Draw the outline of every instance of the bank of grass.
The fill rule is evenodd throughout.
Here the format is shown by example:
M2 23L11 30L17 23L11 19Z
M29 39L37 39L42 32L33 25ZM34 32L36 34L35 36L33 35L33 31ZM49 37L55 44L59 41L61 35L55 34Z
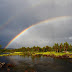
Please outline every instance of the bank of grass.
M52 51L54 52L15 52L7 54L0 54L0 56L8 56L21 55L29 55L34 56L38 55L47 56L53 56L57 57L62 56L60 57L65 56L63 55L70 57L68 58L72 58L72 52L65 53L61 52L57 52L59 53Z
M14 53L4 54L0 54L0 56L10 56L19 55L23 55L23 52L12 52Z
M66 54L70 54L70 53L66 53L58 52L59 53L55 52L36 52L38 53L34 53L37 54L48 55L52 55L59 56L60 55L61 56ZM34 55L34 54L33 53L33 55ZM71 53L71 54L72 54L72 53Z
M37 52L31 55L36 56L37 55L50 56L58 57L61 56L59 57L66 55L64 56L69 56L67 57L72 58L72 52L65 53L61 52L56 53L58 52Z

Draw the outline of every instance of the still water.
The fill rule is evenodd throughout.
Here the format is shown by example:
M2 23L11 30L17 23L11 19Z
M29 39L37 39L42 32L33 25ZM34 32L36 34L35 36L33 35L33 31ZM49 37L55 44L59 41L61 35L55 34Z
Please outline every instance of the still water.
M60 59L48 57L41 57L43 56L38 57L24 56L10 56L6 57L0 57L0 62L3 62L15 64L15 67L11 68L9 72L72 72L72 63L70 62L71 60ZM1 70L0 72L7 72L5 70Z

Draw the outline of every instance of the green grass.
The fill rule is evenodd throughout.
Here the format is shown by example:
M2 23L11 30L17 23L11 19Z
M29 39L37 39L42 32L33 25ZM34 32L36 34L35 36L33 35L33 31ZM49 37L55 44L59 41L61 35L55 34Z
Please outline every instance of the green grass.
M6 54L1 54L0 56L7 56L18 55L23 55L23 52L12 52L14 53Z
M1 54L0 56L6 56L19 55L32 55L33 56L41 54L42 55L48 55L53 56L51 55L57 56L55 57L66 55L70 57L68 58L72 58L72 52L67 53L57 52L59 53L52 51L54 52L15 52L8 54Z
M70 57L68 58L72 58L72 52L67 53L57 52L59 53L55 52L38 52L34 54L31 55L35 56L33 55L40 55L38 54L45 55L51 55L49 56L55 55L56 57L66 55Z
M60 55L61 56L65 54L66 54L68 53L63 53L51 52L36 52L38 53L34 53L37 54L48 55L53 55L53 54L57 56ZM34 54L33 54L33 55L34 55Z

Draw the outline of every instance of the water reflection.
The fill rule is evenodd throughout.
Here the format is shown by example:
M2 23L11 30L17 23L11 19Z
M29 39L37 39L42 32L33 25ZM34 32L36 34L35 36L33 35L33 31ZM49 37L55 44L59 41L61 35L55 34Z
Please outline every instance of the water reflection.
M72 63L70 62L68 61L70 60L57 59L49 57L38 56L34 57L36 56L20 56L16 55L18 56L12 56L4 57L0 57L0 61L1 61L5 62L3 61L8 62L15 64L16 66L9 71L10 72L65 72L72 71ZM4 58L4 59L3 60L3 58Z

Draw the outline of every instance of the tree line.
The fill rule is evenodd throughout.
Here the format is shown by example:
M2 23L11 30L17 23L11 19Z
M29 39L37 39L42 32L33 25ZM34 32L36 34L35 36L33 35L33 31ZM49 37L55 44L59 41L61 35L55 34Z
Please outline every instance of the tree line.
M61 44L55 43L52 47L50 46L46 46L42 47L42 48L38 46L28 47L24 47L17 49L10 49L12 50L8 49L2 49L2 52L29 52L27 51L32 52L42 52L53 51L57 52L68 51L72 51L72 45L71 44L67 44L69 43L67 42L63 43L59 43ZM0 49L0 51L1 51L1 50Z

